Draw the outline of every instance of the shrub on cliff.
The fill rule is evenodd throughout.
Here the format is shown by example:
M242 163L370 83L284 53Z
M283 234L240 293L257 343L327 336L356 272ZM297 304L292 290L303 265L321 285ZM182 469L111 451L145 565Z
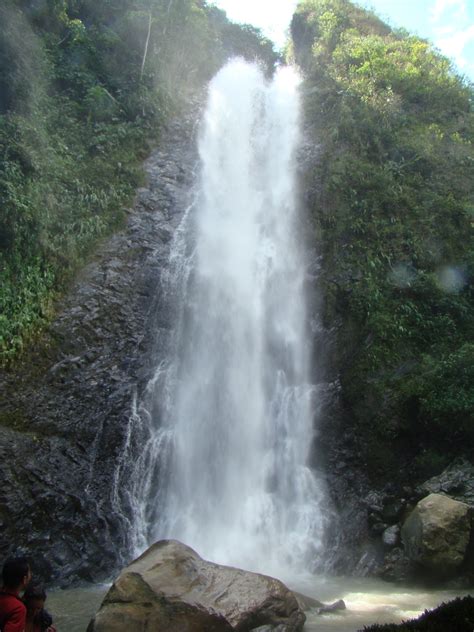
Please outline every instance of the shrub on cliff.
M470 452L474 446L473 423L474 382L469 379L474 329L472 220L474 209L474 119L472 86L454 73L448 61L422 39L386 26L377 16L345 0L303 0L292 21L293 52L306 77L305 106L309 132L320 147L318 158L306 175L306 185L312 192L313 216L324 259L323 285L326 298L326 324L342 316L337 362L341 368L343 398L358 431L364 461L374 475L391 477L408 462L413 466L404 473L425 476L460 450Z
M151 142L157 141L163 123L191 92L201 87L231 53L257 57L270 66L277 60L271 44L257 30L230 24L224 13L199 0L55 0L49 3L32 0L7 0L0 5L0 284L0 364L13 357L24 345L26 340L50 314L54 298L99 239L122 223L125 209L142 178L140 164Z

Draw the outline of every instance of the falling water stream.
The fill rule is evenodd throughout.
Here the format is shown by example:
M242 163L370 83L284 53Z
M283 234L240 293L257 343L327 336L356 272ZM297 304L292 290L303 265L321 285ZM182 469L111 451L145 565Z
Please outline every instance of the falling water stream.
M296 185L296 152L299 140L298 76L289 68L279 70L272 81L266 81L259 67L236 59L223 68L211 82L199 141L200 179L196 199L186 215L175 239L169 283L178 303L178 321L172 355L167 364L161 364L153 381L154 397L162 402L153 441L160 451L162 477L159 490L148 489L148 501L160 504L159 518L151 537L174 537L191 546L209 560L272 573L308 570L320 552L325 521L322 509L323 489L307 463L312 441L317 388L310 382L310 347L304 291L305 251L300 237Z
M455 596L456 592L426 592L359 578L328 578L311 575L315 561L322 557L327 518L323 485L308 465L318 407L318 388L311 383L309 316L303 290L307 264L298 215L295 166L299 137L298 77L289 69L282 69L270 83L256 66L235 60L222 69L211 83L199 140L200 177L194 197L174 237L166 286L175 321L171 339L141 402L135 402L130 428L139 427L147 438L136 460L136 477L130 481L130 501L134 509L133 536L137 553L157 538L172 537L184 541L206 559L271 574L286 580L290 587L327 602L343 597L349 609L322 617L309 612L305 631L353 632L368 623L398 621ZM53 592L49 603L60 627L71 632L83 631L107 586Z

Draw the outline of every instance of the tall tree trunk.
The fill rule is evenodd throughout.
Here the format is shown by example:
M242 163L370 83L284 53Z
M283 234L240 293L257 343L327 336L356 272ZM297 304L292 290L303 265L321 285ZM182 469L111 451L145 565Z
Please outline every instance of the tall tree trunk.
M148 30L145 44L143 56L140 73L140 82L142 81L144 72L145 65L147 57L150 38L151 33L152 17L152 12L150 11L149 13Z

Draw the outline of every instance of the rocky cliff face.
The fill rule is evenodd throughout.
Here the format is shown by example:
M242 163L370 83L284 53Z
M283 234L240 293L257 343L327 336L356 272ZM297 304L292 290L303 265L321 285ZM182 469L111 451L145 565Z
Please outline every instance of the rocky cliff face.
M11 372L0 372L0 525L0 557L20 553L31 556L35 569L47 580L66 583L103 577L130 556L133 513L127 482L133 462L133 449L140 446L141 424L134 424L134 403L151 377L155 364L154 331L172 326L161 283L169 259L170 241L187 203L196 161L194 135L196 115L191 114L168 126L160 144L146 162L147 185L138 191L135 206L129 210L125 229L100 246L94 258L81 273L58 309L56 318L45 335Z
M98 248L94 259L81 273L60 306L49 331L11 372L0 372L0 557L22 552L31 556L37 571L48 581L72 582L99 579L129 561L133 553L134 499L130 489L134 460L147 437L135 411L161 357L166 357L168 333L174 325L173 310L164 288L172 237L188 204L196 167L195 112L170 125L157 149L146 162L147 185L138 191L135 206L128 211L127 227ZM322 385L320 425L312 463L325 473L336 512L327 551L329 567L340 572L380 574L389 579L407 579L413 571L400 543L400 527L417 502L429 493L441 491L455 498L460 479L474 483L471 465L440 478L439 487L414 488L392 481L375 488L367 477L360 440L353 426L353 413L341 393L340 376L348 367L358 340L343 316L343 305L336 305L329 291L319 299L321 273L332 277L315 251L307 283L313 321L324 325L314 331L314 367L319 367L314 381ZM308 124L300 167L307 208L319 208L321 183L315 177L323 154ZM308 243L313 240L313 228L308 225ZM469 569L474 568L471 544Z

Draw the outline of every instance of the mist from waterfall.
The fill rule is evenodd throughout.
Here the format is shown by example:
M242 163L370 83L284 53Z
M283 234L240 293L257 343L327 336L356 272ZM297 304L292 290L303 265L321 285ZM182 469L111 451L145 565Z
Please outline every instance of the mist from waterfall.
M305 249L297 228L296 153L300 139L299 120L298 76L289 68L280 69L271 82L266 81L259 67L234 59L211 81L199 142L200 181L196 200L187 213L175 237L168 286L178 303L172 356L160 365L150 389L159 423L146 450L146 461L159 460L157 473L148 476L147 491L156 521L148 529L149 539L174 537L195 548L200 555L213 561L284 576L310 569L321 548L325 521L322 509L323 495L321 485L307 464L314 434L314 418L317 407L317 388L310 383L311 338L304 295Z

